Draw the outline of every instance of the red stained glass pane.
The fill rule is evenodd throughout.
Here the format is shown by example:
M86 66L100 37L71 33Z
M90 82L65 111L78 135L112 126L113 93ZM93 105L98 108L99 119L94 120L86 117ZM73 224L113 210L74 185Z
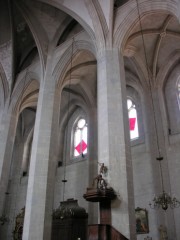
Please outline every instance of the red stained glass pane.
M130 131L133 131L135 128L136 118L129 118L129 125Z
M75 148L79 154L84 152L85 149L86 151L87 145L83 140L82 140Z

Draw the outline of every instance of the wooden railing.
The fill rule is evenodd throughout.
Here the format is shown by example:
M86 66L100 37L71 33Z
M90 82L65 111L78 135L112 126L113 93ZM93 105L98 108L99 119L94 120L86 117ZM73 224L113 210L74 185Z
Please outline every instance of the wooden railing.
M125 237L113 227L111 225L103 224L96 224L92 225L89 225L88 228L88 240L129 240Z

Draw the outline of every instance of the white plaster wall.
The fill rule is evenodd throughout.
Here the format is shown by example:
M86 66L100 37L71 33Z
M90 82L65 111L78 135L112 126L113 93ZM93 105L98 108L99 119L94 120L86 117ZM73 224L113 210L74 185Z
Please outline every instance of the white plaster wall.
M175 196L180 201L180 190L179 186L180 178L180 163L179 159L180 153L180 136L179 132L180 130L179 126L180 116L180 112L178 88L178 83L180 74L179 67L178 63L171 71L167 79L164 83L164 98L166 109L167 110L161 109L162 118L164 123L164 139L165 149L164 153L167 160L166 166L167 170L164 170L165 188L169 187L167 191L172 195L170 196ZM168 219L172 216L173 225L173 229L172 231L176 233L176 239L180 239L180 230L179 226L180 224L180 208L175 208L174 210L170 209L171 210L166 211L165 215L164 215L167 226L168 224ZM166 182L166 178L170 177L169 178L169 186ZM167 125L166 123L167 120ZM172 239L174 238L169 238Z
M148 151L147 151L145 143L138 145L132 147L131 150L132 155L133 173L134 186L135 204L135 208L138 208L136 207L147 209L148 213L149 225L149 233L147 234L138 234L137 237L138 240L144 240L144 239L147 235L152 237L154 239L158 239L158 232L157 221L156 212L149 207L149 202L153 199L154 193L154 185L152 169L150 152Z
M179 158L180 154L180 134L176 134L178 135L173 135L169 137L170 143L168 147L167 148L167 154L169 171L170 179L170 186L171 194L175 196L179 201L180 199L180 190L179 186L180 180L180 162ZM177 239L180 239L180 227L179 229L180 223L180 208L175 208L177 209L171 210L174 214L175 225L175 229L177 237Z

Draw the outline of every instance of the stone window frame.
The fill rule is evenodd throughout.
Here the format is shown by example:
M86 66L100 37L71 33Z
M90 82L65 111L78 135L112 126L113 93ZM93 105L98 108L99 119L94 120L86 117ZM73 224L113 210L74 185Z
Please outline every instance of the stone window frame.
M139 122L137 109L136 105L131 97L127 97L127 102L129 99L132 103L132 108L131 109L133 108L136 112L137 119L136 117L136 119L138 127L138 137L134 138L131 139L131 135L130 137L130 141L134 141L138 139L139 139L140 136L139 131ZM128 110L128 120L129 118L129 111L131 111L129 108ZM130 129L129 132L131 132Z
M76 157L74 155L74 135L76 128L77 122L82 118L84 118L85 119L87 124L87 129L89 125L88 122L87 117L84 111L80 108L78 108L72 115L69 120L67 126L66 124L66 129L64 135L64 142L66 142L66 144L64 144L63 157L63 163L66 159L66 164L73 164L78 162L81 161L87 160L88 157L89 147L87 146L87 152L82 158L82 155L80 155ZM88 146L88 135L87 137L87 144Z
M74 148L75 148L74 144L75 138L75 134L77 130L78 127L77 126L78 122L82 119L86 120L85 121L85 125L87 128L88 131L88 126L87 121L85 117L78 117L78 118L75 123L72 129L72 134L71 132L72 136L72 154L70 154L74 157L72 158L77 158L81 155L75 156L74 155ZM87 142L88 140L88 134L87 136ZM85 156L87 154L86 152Z
M129 98L134 104L136 106L137 118L138 123L139 137L135 139L130 140L131 147L141 144L143 144L145 140L144 131L144 125L143 114L143 110L142 106L141 97L138 91L133 87L129 85L127 85L127 95L127 99ZM128 91L130 89L132 90ZM128 119L129 121L129 118Z
M165 82L163 89L164 100L167 122L167 127L168 135L171 136L175 136L180 134L180 129L179 125L180 119L180 90L179 86L180 82L180 75L179 66L178 64L168 77Z

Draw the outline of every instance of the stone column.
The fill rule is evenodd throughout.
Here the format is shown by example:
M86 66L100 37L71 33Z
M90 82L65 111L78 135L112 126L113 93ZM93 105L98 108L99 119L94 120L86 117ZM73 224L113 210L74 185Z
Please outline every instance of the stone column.
M92 187L93 181L93 180L97 175L98 174L97 169L97 107L92 107L89 112L89 116L90 116L88 123L88 143L89 147L88 151L88 155L89 177L88 175L89 181L89 187ZM88 223L91 224L97 224L98 218L98 203L93 202L95 203L88 202L88 212L90 213L88 217Z
M28 160L30 151L30 147L28 143L25 143L24 146L23 156L22 159L23 157L22 164L22 174L26 174L28 169Z
M12 111L12 110L7 107L4 111L2 117L0 127L0 194L0 215L1 215L3 210L5 198L5 193L7 190L8 183L10 170L12 155L14 143L16 132L17 121L17 117Z
M107 180L109 184L119 195L117 199L111 203L112 224L117 230L127 238L132 240L136 239L135 228L135 217L134 200L133 181L130 143L129 136L129 124L127 110L127 103L126 88L124 66L123 58L118 48L113 49L108 49L101 52L98 57L98 131L98 154L99 162L104 163L108 168L108 173Z
M26 202L25 217L23 233L23 240L51 240L51 234L52 212L53 206L55 173L56 161L56 148L58 131L57 130L58 124L59 108L60 101L59 97L60 95L56 89L56 84L54 80L51 75L51 67L46 72L45 81L41 83L38 101L34 132L31 155L29 173L28 186Z

